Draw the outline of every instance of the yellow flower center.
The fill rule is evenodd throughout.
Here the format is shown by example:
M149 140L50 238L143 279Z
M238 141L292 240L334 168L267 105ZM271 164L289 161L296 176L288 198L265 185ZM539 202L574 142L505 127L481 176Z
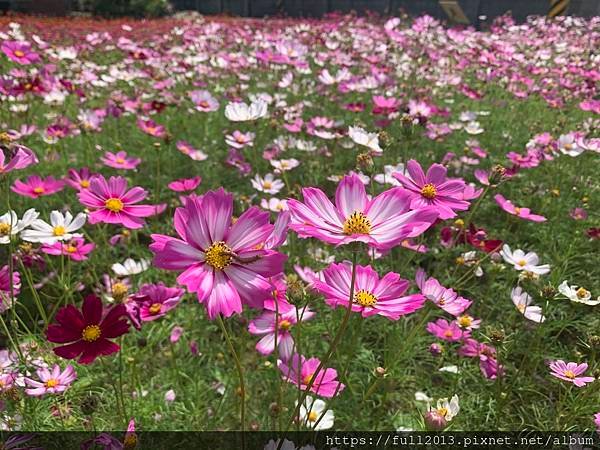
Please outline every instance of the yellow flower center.
M522 267L523 267L527 265L527 261L523 259L522 259L517 262L517 264Z
M81 180L80 183L79 183L82 188L88 188L90 186L90 182L87 180Z
M59 383L58 384L58 380L54 379L50 379L44 383L47 388L52 388L56 387Z
M99 339L101 335L101 330L99 326L97 325L87 325L89 326L85 327L82 333L82 339L85 341L89 342L93 342Z
M582 287L580 287L576 292L576 296L580 299L587 297L589 295L589 291Z
M116 213L122 211L124 207L123 203L120 199L116 198L111 198L105 201L105 207L109 210Z
M566 370L568 371L565 371L564 376L570 379L574 379L576 376L574 372L570 370Z
M0 223L0 235L6 235L10 234L11 229L11 225L7 223L2 223L4 222Z
M444 333L444 336L450 338L453 336L453 331L451 329L447 329Z
M311 410L308 414L308 421L313 422L317 422L315 421L319 418L318 417L317 413Z
M524 313L526 309L526 308L525 304L519 304L518 303L517 308L521 313Z
M283 320L279 322L279 328L282 330L286 331L290 329L292 325L290 321L283 319L285 320Z
M162 308L162 304L158 303L153 303L149 308L149 312L151 315L155 315L159 313L160 312Z
M368 217L364 213L357 211L355 211L346 219L343 225L343 233L347 235L360 234L369 234L371 229L371 223Z
M35 187L33 190L33 192L37 194L41 194L45 192L45 189L42 187Z
M128 286L123 283L119 282L112 284L112 296L116 299L122 299L128 291Z
M23 51L19 50L15 50L14 53L14 55L20 58L26 55L25 54Z
M438 414L439 414L444 417L446 417L448 413L449 412L447 408L443 407L437 409Z
M438 304L443 306L444 305L446 304L446 299L442 297L439 301Z
M66 231L65 227L60 225L53 228L53 235L59 237L64 235Z
M457 257L455 261L457 265L464 265L465 263L465 258L461 256L459 257Z
M264 181L263 184L263 188L266 189L271 189L272 187L272 183L268 181Z
M426 184L422 187L421 192L422 196L428 199L432 199L436 197L437 193L437 191L436 187L432 184L428 183L429 184Z
M473 319L471 316L467 315L463 315L458 318L458 322L460 326L464 328L468 327L472 325Z
M520 215L521 209L520 207L515 207L514 210L515 208L515 213L516 215Z
M68 245L65 247L65 251L68 253L75 253L77 251L77 247L76 247L72 245Z
M370 307L374 306L377 302L377 298L372 294L365 290L359 290L354 296L354 302L364 307Z
M232 257L233 253L230 247L222 241L218 241L210 245L205 252L205 262L212 267L217 270L222 270L230 265L233 259Z
M117 163L121 164L125 163L125 159L123 158L117 158L116 161Z
M313 379L314 373L313 373L306 375L302 380L302 384L307 385L309 385Z

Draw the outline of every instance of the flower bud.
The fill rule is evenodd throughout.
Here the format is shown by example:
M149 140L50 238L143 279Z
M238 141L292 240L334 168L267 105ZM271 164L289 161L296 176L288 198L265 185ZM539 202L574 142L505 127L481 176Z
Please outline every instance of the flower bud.
M447 425L447 422L445 418L435 410L433 410L426 413L424 417L425 423L427 430L432 431L441 431L445 429Z

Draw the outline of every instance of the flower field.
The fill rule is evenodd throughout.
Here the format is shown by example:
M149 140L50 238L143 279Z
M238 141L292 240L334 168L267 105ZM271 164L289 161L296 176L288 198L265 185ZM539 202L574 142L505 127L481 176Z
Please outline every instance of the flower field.
M427 16L410 19L331 15L321 20L220 18L97 21L88 19L1 18L0 23L0 259L0 428L5 431L128 430L124 438L94 437L96 448L134 448L139 430L593 430L600 429L600 194L600 18L532 18L523 25L501 16L482 31L446 26Z

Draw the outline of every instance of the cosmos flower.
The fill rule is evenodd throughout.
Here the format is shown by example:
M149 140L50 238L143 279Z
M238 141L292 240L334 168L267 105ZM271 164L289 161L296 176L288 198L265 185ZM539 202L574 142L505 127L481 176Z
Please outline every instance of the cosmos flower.
M20 293L21 283L19 272L13 270L11 278L9 265L5 265L0 268L0 314L12 306L11 301L11 284L12 286L12 294L15 298Z
M578 387L582 387L589 383L593 382L596 378L592 377L580 376L589 368L587 363L578 364L574 362L565 363L563 360L557 360L550 363L549 367L551 371L551 375L555 377L571 383Z
M519 286L516 287L511 290L511 297L512 301L521 314L527 319L537 323L541 323L545 321L545 317L543 316L541 307L533 305L532 306L533 298Z
M304 402L300 407L299 412L299 422L306 427L317 431L330 429L333 427L335 418L333 410L328 410L325 402L320 399L315 399L311 396L307 396ZM296 406L298 403L296 400Z
M219 109L219 103L217 99L211 95L211 93L205 90L198 90L196 91L192 91L189 93L189 97L195 105L196 109L201 112L210 112L215 111Z
M176 192L189 192L194 190L198 187L202 180L200 176L196 176L192 178L188 178L180 179L173 181L168 184L168 188Z
M240 130L236 130L230 135L226 135L225 140L227 144L231 147L239 149L243 148L247 146L252 146L254 145L253 141L255 137L255 133L249 132L245 133L238 131Z
M508 244L504 244L500 253L503 258L507 263L512 264L516 270L530 272L539 275L547 274L550 270L550 265L546 264L542 265L538 265L539 261L539 258L537 254L533 252L528 252L526 255L523 250L517 249L513 252Z
M402 316L413 312L424 306L425 298L422 294L404 295L409 287L408 281L401 279L399 274L390 271L382 278L369 266L356 266L356 276L352 304L352 310L361 313L364 318L375 315L381 315L391 320L397 320ZM350 263L343 263L339 264L332 264L322 272L323 281L313 280L312 287L324 296L327 304L332 307L342 306L347 309L350 296L350 284L352 268Z
M78 170L74 169L69 169L67 177L64 179L65 183L74 189L78 190L88 189L90 185L90 179L94 176L86 166Z
M11 188L12 191L20 195L32 198L36 198L53 194L62 190L64 186L64 182L61 180L57 180L53 177L49 176L44 179L36 175L30 175L25 182L20 180L16 180Z
M265 247L265 242L274 230L269 221L269 213L254 207L248 209L232 225L233 196L220 189L195 198L187 198L185 207L176 209L174 222L179 238L156 234L152 235L153 242L149 247L155 255L153 262L158 268L180 271L178 283L186 286L189 292L196 292L199 302L206 305L208 317L213 320L219 313L227 317L242 312L242 301L253 307L262 308L264 300L270 297L272 288L267 278L281 273L286 256Z
M332 368L322 368L317 375L317 379L313 381L316 370L320 364L320 360L314 357L307 359L303 356L294 354L288 362L278 361L278 367L284 380L287 381L305 392L312 380L313 383L309 391L322 397L329 398L333 397L344 390L345 385L337 380L337 371Z
M408 173L408 177L399 172L392 174L410 194L410 209L416 209L430 206L437 209L440 219L448 219L456 216L456 211L460 211L468 209L469 203L463 200L463 192L465 188L465 181L456 179L446 179L447 168L439 164L434 164L428 169L427 174L424 173L419 163L414 160L409 160L406 167Z
M55 210L50 213L50 223L47 223L41 219L37 219L32 222L30 229L24 230L21 234L21 238L26 241L51 245L59 241L67 241L77 237L81 237L81 233L74 233L78 230L83 227L86 221L86 213L78 213L74 218L68 210L65 214Z
M114 306L105 312L100 299L92 294L85 297L81 311L71 304L60 309L56 315L56 324L50 324L45 334L49 342L65 344L53 349L54 353L62 358L71 359L79 357L78 362L82 364L90 364L100 355L106 356L118 352L121 347L110 340L127 333L130 324L122 318L126 313L125 305L120 304Z
M156 284L145 284L141 286L138 293L131 298L135 303L138 310L139 317L142 322L153 321L163 316L178 305L184 293L183 289L175 287L168 287L161 283Z
M376 174L373 178L374 181L380 184L389 184L393 186L401 186L400 182L395 178L393 177L393 173L398 172L405 173L404 164L401 163L397 165L384 165L384 173Z
M353 242L363 242L380 250L386 250L399 244L402 240L422 234L430 227L439 214L435 208L424 208L412 211L409 209L410 199L408 194L399 188L387 190L370 201L367 196L364 185L356 173L343 178L336 191L336 202L335 206L319 188L303 188L304 203L290 198L287 203L292 217L290 228L303 238L314 237L330 244L341 245Z
M46 244L41 247L41 252L52 255L64 255L75 261L82 261L88 259L87 255L93 251L95 247L95 243L86 243L83 237L75 237L67 242L56 242L50 245Z
M567 280L564 280L558 287L559 292L570 300L576 303L580 303L585 304L590 306L594 306L600 304L600 297L596 300L591 300L591 292L583 287L573 286L569 286Z
M21 41L11 41L5 40L0 47L3 53L12 61L22 65L28 65L40 61L39 54L35 52L31 49L31 45L27 42Z
M188 156L193 160L198 161L202 161L207 159L209 157L205 153L200 150L196 149L190 144L185 141L178 141L176 144L176 148L182 153Z
M463 357L479 358L480 369L483 375L488 379L496 379L498 376L502 376L504 372L504 367L498 364L495 348L479 342L469 337L462 342L462 346L458 349L458 354Z
M267 200L268 199L262 198L260 204L262 208L275 212L286 211L288 210L287 204L287 200L283 200L274 197Z
M46 368L40 368L36 371L39 381L25 377L25 383L30 387L25 390L26 394L32 396L42 396L46 394L61 394L70 386L77 376L73 367L69 364L62 372L59 365L55 364L51 371Z
M116 263L111 266L111 268L116 275L121 277L125 277L131 275L136 275L143 272L147 270L149 266L148 260L142 259L138 262L131 258L127 258L123 263Z
M256 100L249 105L245 103L241 102L229 103L225 108L225 114L226 118L233 122L248 121L253 121L264 117L268 114L267 107L267 103L263 100Z
M427 331L438 338L450 342L454 342L462 340L464 338L469 337L470 333L468 330L462 330L456 322L449 322L443 318L439 318L434 322L429 322L426 327Z
M159 138L163 138L167 136L166 128L162 125L159 125L151 119L143 119L139 118L137 122L138 128L146 134L155 137Z
M129 170L135 169L141 162L140 158L129 157L125 151L120 151L116 153L109 152L105 152L105 153L101 160L106 166L118 169Z
M6 146L0 144L0 175L8 173L14 170L19 170L24 169L34 164L38 163L38 159L32 151L26 147L14 143L10 143ZM2 140L2 136L0 134L0 141Z
M535 222L543 222L547 220L545 217L531 213L530 209L526 208L516 207L511 201L504 198L501 194L497 194L494 198L496 202L503 210L512 215L514 215L523 219L528 220Z
M12 237L17 235L29 227L38 218L39 214L35 209L31 208L25 212L22 219L18 219L17 213L12 210L0 216L0 244L5 245L11 241Z
M291 157L290 159L282 159L278 160L272 159L269 161L271 165L275 170L276 173L280 173L292 170L300 165L300 161Z
M147 197L147 192L140 187L134 187L127 191L127 180L122 177L111 177L108 181L101 175L97 175L91 178L89 188L79 191L78 196L81 203L91 209L89 216L89 223L94 224L100 222L114 224L120 224L127 228L134 229L142 228L145 222L143 218L155 214L155 207L148 205L136 205Z
M354 127L350 126L348 131L348 135L354 142L358 144L366 147L378 154L383 153L383 148L382 150L379 144L379 135L376 133L369 133L363 129L359 127Z
M251 181L252 186L258 191L273 195L278 193L285 186L283 182L279 179L275 179L273 174L267 173L264 178L257 174Z
M280 308L280 311L278 319L275 312L266 310L258 317L251 321L248 328L249 333L255 335L263 336L256 345L256 350L263 355L270 355L275 349L275 336L277 333L277 346L279 353L279 357L284 361L288 361L291 357L294 350L294 340L290 331L297 323L299 318L303 321L310 320L315 314L307 308L300 310L294 307L288 308ZM276 327L278 330L276 334Z
M424 270L419 268L416 273L415 281L417 285L425 297L433 302L437 306L448 313L458 317L471 306L473 302L460 296L453 290L445 287L440 284L438 280L432 277L427 278L427 276Z

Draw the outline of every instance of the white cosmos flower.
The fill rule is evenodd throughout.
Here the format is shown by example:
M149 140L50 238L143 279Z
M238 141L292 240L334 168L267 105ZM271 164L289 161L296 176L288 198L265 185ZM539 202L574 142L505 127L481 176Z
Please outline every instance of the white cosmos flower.
M0 244L4 245L9 243L12 236L16 235L30 226L37 218L40 214L33 208L28 210L24 213L23 217L20 221L15 211L11 210L1 216L0 217Z
M557 143L559 151L564 154L573 157L579 156L581 154L586 150L578 144L575 135L571 133L560 136Z
M297 159L291 158L292 159L270 160L270 164L274 167L277 172L280 172L289 171L298 166L300 163Z
M404 164L401 163L395 166L391 165L384 165L384 173L380 174L377 174L373 177L374 181L380 184L389 184L393 186L400 186L400 182L391 175L396 172L400 172L401 174L405 174L405 169Z
M445 366L440 368L439 371L441 372L445 372L457 374L460 372L458 366L456 365L448 365L450 366Z
M415 391L415 401L424 402L428 403L429 405L433 400L434 399L430 397L425 393L421 391L417 391L416 393Z
M138 262L137 262L131 258L127 258L123 263L116 263L111 266L112 269L115 274L122 277L130 275L138 274L147 270L149 266L148 260L142 259Z
M314 399L310 396L307 396L303 405L301 405L299 412L300 422L309 428L317 430L325 430L333 427L335 418L333 411L326 409L326 403L320 399ZM316 422L321 419L318 424Z
M284 187L284 183L280 179L275 179L273 174L267 173L264 178L257 174L251 181L253 187L260 192L264 192L272 195L276 194Z
M225 109L225 115L229 120L234 122L245 121L252 121L267 116L267 102L261 99L252 102L250 105L242 102L229 103Z
M41 219L36 219L31 225L31 229L23 231L21 235L22 239L26 241L51 245L59 241L68 241L75 237L82 237L81 233L74 233L85 225L87 217L85 213L78 213L74 218L68 210L64 215L60 212L55 210L50 213L50 224Z
M475 121L472 121L467 124L464 128L464 129L468 134L475 135L483 133L484 131L479 122Z
M274 212L278 212L287 210L287 200L283 199L283 200L273 197L268 200L263 198L261 201L261 207L267 210L273 211Z
M573 285L574 286L569 286L566 280L559 285L558 290L559 292L570 300L577 303L582 303L590 306L594 306L600 304L600 297L596 300L591 300L591 292L584 288Z
M447 398L438 399L437 404L437 413L444 417L448 422L452 420L458 413L460 409L459 404L459 399L457 395L454 395L449 402Z
M348 132L349 137L356 143L367 147L377 153L382 153L383 151L379 145L379 137L377 133L369 133L365 130L359 127L354 127L350 126Z
M513 265L516 270L531 272L538 275L542 275L547 274L550 270L550 265L547 264L543 265L538 265L539 261L539 258L537 254L533 252L529 252L525 254L523 250L517 248L513 253L506 243L500 252L504 260L508 263Z
M537 323L541 323L545 321L545 317L543 316L541 307L532 305L532 298L529 294L522 290L523 289L519 285L511 290L511 297L512 301L521 314L527 319Z

